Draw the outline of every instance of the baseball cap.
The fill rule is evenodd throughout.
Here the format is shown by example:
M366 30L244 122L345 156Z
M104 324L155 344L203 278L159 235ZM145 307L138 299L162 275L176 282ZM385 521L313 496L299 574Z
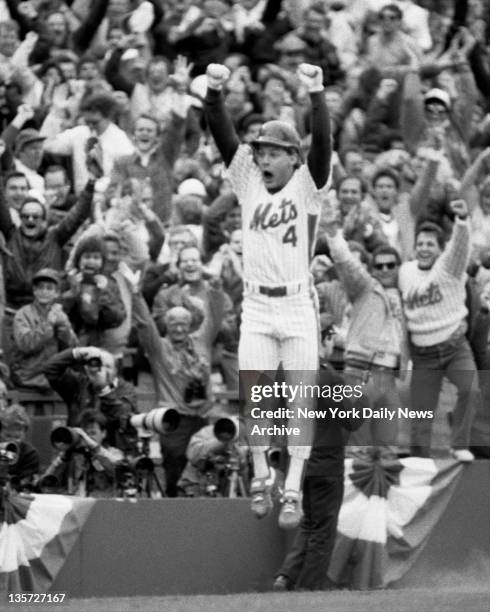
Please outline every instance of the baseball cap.
M193 178L188 178L190 179L186 179L179 184L177 191L178 195L195 195L201 197L206 197L207 193L205 187L203 183L197 179Z
M263 124L260 130L259 135L256 139L251 142L252 146L256 147L260 145L270 145L285 148L292 148L296 150L301 157L301 141L298 133L294 127L285 122L277 120L272 120Z
M41 135L40 132L32 128L28 128L21 131L16 141L15 151L18 152L22 150L24 146L32 142L41 141L45 140L47 138Z
M445 91L439 88L433 88L426 92L424 99L424 104L431 102L438 102L444 105L448 111L451 107L451 100L449 94Z
M36 273L33 277L32 282L34 284L42 280L48 280L54 282L58 285L60 281L58 273L54 269L48 268L43 268Z

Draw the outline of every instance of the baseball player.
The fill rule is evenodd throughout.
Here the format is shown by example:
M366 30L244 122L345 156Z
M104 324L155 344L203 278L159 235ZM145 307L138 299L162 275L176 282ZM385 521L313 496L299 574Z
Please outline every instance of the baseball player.
M305 164L302 156L300 138L294 127L282 121L268 121L262 126L258 137L250 144L240 144L231 120L225 109L221 90L230 73L224 65L210 64L207 68L207 90L205 109L208 124L227 168L229 177L242 209L244 296L239 353L240 371L276 371L281 363L288 383L315 384L317 375L319 354L316 298L310 278L309 267L322 194L327 190L331 155L330 122L324 96L322 70L316 66L301 63L298 70L298 77L308 90L311 101L311 126L312 142ZM304 463L309 457L314 421L299 420L293 404L288 404L294 414L287 424L292 431L296 427L302 432L299 437L287 435L290 458L278 524L285 529L297 527L301 517L300 490ZM253 440L251 445L255 476L251 484L252 510L260 519L272 510L270 471L266 456L269 439L258 445ZM306 406L302 398L297 405Z

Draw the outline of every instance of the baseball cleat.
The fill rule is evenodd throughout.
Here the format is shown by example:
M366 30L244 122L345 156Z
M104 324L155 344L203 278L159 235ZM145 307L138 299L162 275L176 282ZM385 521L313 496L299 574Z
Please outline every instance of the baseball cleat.
M290 490L285 492L282 501L282 505L278 521L279 527L286 530L291 530L296 528L300 523L302 517L301 496L299 492Z
M273 505L271 493L272 487L272 481L270 477L265 478L253 478L250 491L251 493L251 509L257 518L262 518L268 515L273 510Z

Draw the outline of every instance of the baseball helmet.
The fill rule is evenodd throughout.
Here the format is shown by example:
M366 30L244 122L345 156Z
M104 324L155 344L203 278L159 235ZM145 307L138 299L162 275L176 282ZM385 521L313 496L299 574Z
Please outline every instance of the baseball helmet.
M254 147L262 145L269 145L289 149L294 149L302 160L301 143L300 136L294 127L285 122L277 120L272 120L263 124L257 138L250 143Z

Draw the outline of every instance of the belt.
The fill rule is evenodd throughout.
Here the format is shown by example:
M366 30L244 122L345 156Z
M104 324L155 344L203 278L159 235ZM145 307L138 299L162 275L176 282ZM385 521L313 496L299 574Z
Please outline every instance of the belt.
M308 284L299 282L276 286L263 285L245 280L244 283L245 290L250 292L262 294L271 297L283 297L289 295L294 295L300 293L309 286Z

